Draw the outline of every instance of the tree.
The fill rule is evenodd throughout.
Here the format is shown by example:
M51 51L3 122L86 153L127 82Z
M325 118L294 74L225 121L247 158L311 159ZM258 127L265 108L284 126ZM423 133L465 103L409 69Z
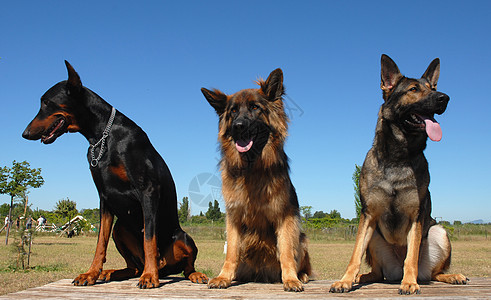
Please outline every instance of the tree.
M305 219L306 220L310 219L312 216L312 206L300 206L300 210L301 214Z
M322 211L316 211L313 216L313 218L320 219L320 218L324 218L328 216L328 214L327 214Z
M14 160L11 168L7 167L0 168L0 194L8 194L11 198L11 202L9 212L9 219L12 223L12 209L14 205L14 199L24 198L28 193L28 188L39 188L44 184L44 180L41 175L41 168L31 169L29 164L26 160L20 163ZM6 240L6 244L8 244L8 238L11 225L7 229Z
M69 198L65 199L62 199L57 202L55 206L54 213L58 216L59 220L57 221L64 223L68 222L69 221L78 214L78 210L76 208L76 202L71 200Z
M190 216L190 210L189 201L188 197L183 197L182 202L179 206L178 213L179 222L182 223L183 223L189 220Z
M209 208L207 212L205 214L206 218L210 220L216 221L220 219L222 215L221 210L220 212L219 204L217 200L214 200L214 202L213 206L210 200L209 204Z
M329 214L328 213L328 217L330 217L332 219L341 219L341 215L340 212L339 212L336 210L331 210Z
M357 220L359 220L361 212L362 206L361 201L361 197L359 183L359 178L361 170L361 166L355 164L355 170L352 176L354 191L355 191L354 195L355 199L355 204L356 216Z

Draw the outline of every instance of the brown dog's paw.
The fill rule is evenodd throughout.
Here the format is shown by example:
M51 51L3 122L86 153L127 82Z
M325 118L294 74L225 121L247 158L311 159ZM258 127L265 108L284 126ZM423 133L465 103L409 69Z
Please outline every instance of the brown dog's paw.
M158 274L155 274L146 273L142 274L137 285L140 289L144 289L155 288L159 286L159 283Z
M438 281L453 284L467 284L468 278L462 274L439 274L435 276L434 277L433 279Z
M210 280L209 280L208 284L208 288L212 289L216 288L221 289L228 288L231 284L231 280L226 279L226 278L217 277Z
M73 285L78 286L83 286L94 285L99 277L99 273L101 272L89 272L81 274L75 278L72 282Z
M304 288L301 282L297 279L298 280L285 280L283 283L284 292L285 291L296 292L300 292L304 291Z
M208 282L208 278L207 275L204 274L199 272L193 272L195 273L191 273L188 277L189 280L194 283L203 283L203 284Z
M419 285L415 282L410 282L408 283L402 282L398 292L401 295L410 295L416 293L416 294L420 294L421 292Z
M305 284L309 282L309 275L305 273L300 273L298 276L298 278L301 282Z
M348 292L351 290L353 282L339 281L337 281L332 284L330 289L329 292L336 293L343 293Z

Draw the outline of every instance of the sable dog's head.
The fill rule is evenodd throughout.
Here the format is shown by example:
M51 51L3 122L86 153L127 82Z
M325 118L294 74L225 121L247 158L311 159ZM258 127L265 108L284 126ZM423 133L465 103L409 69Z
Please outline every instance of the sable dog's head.
M436 91L440 70L440 62L438 58L434 59L430 64L420 79L408 78L402 75L394 61L386 55L382 55L381 60L381 87L383 94L384 103L381 109L381 117L388 121L397 125L405 134L414 135L427 135L431 140L436 141L441 140L442 134L441 128L434 118L434 114L442 114L446 109L450 97L443 93Z
M284 93L282 69L275 69L269 76L266 81L262 80L256 81L261 88L255 89L245 89L231 95L227 95L216 89L212 91L202 88L201 90L207 100L216 111L219 117L219 139L222 145L222 153L228 161L237 167L244 167L259 160L265 165L271 165L282 158L283 145L287 132L287 118L284 110L282 97Z
M23 132L22 136L27 139L32 140L36 140L41 139L41 143L48 144L53 143L57 138L67 132L78 132L80 129L74 114L74 107L79 104L78 98L83 91L80 77L69 63L65 61L68 73L68 80L60 82L49 89L41 98L41 106L38 113Z

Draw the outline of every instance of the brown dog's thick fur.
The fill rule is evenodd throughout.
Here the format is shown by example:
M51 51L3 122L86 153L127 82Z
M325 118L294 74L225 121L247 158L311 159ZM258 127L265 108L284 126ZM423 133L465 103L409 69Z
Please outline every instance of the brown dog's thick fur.
M220 165L222 174L222 189L226 205L227 253L225 262L219 276L209 281L209 288L227 288L235 278L239 281L282 282L286 291L303 291L303 283L307 283L311 270L306 238L300 229L299 207L296 193L289 176L288 159L283 149L287 133L287 117L284 111L283 100L283 72L276 68L265 81L259 79L260 88L242 90L232 95L226 95L217 90L211 91L203 88L202 93L219 115L219 129L218 138L221 144L222 158Z
M342 279L331 286L330 292L347 292L352 288L352 284L381 281L402 281L399 290L400 294L420 293L420 289L417 281L435 280L450 283L465 284L468 280L461 274L443 274L450 265L451 249L450 242L444 228L437 224L431 216L431 202L428 187L430 179L427 161L423 153L428 138L438 142L441 138L441 129L434 119L434 114L442 114L446 109L449 98L446 94L436 91L440 67L439 58L433 61L419 80L402 76L397 66L388 56L382 54L381 65L381 87L383 91L384 104L380 108L373 145L367 155L360 174L360 186L362 209L354 250L346 271ZM369 274L358 275L362 257L366 251L367 261L372 268Z

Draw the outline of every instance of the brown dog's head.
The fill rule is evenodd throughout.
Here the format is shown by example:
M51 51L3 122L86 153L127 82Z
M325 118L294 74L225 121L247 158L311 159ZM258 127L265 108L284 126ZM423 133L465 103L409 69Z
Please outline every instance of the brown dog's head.
M68 72L68 80L60 82L49 89L41 98L41 106L38 113L23 132L22 136L27 139L32 140L36 140L41 139L41 143L48 144L53 143L58 137L67 132L76 132L80 130L73 112L75 107L79 101L77 99L82 91L82 84L79 76L69 63L65 61Z
M225 157L239 168L246 162L250 164L260 159L268 166L278 159L278 152L283 152L283 145L287 132L287 119L284 109L282 97L284 93L282 69L275 69L269 76L266 81L262 80L256 81L261 88L255 89L245 89L231 95L227 95L216 89L212 91L202 88L201 90L207 100L216 111L219 117L219 139L222 145L222 151Z
M384 119L390 122L397 124L406 134L415 135L420 135L424 134L434 141L439 141L442 136L441 128L434 118L434 114L442 114L446 109L450 97L443 93L436 91L440 70L440 62L438 58L434 59L430 64L420 79L408 78L402 75L394 61L386 55L382 55L381 60L381 88L383 92L384 103L381 109L381 114Z

